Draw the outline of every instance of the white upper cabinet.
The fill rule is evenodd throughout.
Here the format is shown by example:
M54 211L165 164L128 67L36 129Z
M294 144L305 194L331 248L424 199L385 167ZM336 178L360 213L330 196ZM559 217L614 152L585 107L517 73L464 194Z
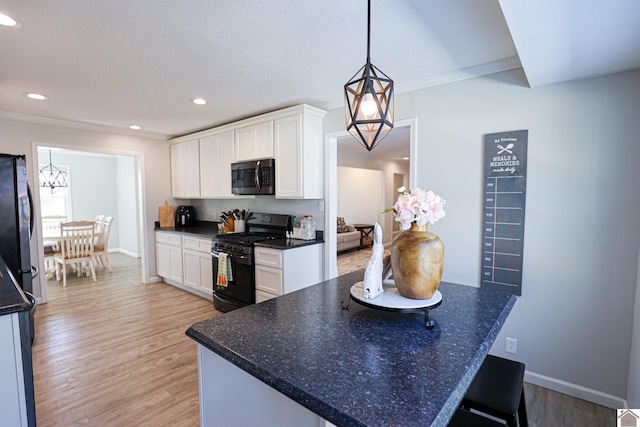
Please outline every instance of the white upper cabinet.
M200 197L200 173L199 150L199 143L197 138L176 144L171 145L171 168L172 196L175 198L195 198Z
M297 108L299 113L274 120L274 144L276 172L276 198L287 199L323 199L323 141L322 132L324 111L307 106Z
M222 132L200 138L200 179L201 197L206 198L231 198L236 196L232 194L231 185L231 163L235 162L234 151L234 130L227 130Z
M231 191L231 164L235 162L268 158L275 158L276 198L283 199L323 199L323 121L326 111L303 104L177 138L170 141L171 153L172 195L176 198L219 198L256 197L233 195Z
M266 158L271 158L274 156L273 139L273 121L268 121L240 128L235 130L235 158L237 162L241 161Z

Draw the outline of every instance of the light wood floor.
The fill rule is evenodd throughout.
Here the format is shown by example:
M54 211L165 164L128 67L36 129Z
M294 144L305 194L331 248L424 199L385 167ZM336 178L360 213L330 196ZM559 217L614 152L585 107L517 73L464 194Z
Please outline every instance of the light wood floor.
M49 303L39 306L36 313L36 338L33 349L36 413L38 426L199 426L197 367L195 343L183 334L192 323L219 315L210 302L163 283L143 285L140 279L140 261L125 255L112 254L113 273L98 268L98 282L92 282L90 278L69 276L66 289L54 281L48 284ZM530 427L565 426L615 426L615 410L529 384L524 384ZM362 263L354 262L355 254L350 252L351 264L357 267ZM366 251L358 251L360 258L367 257Z
M531 384L525 382L525 397L528 414L529 427L578 427L607 427L616 425L616 410L605 407ZM338 271L340 275L359 269L365 268L371 255L371 249L363 249L361 250L348 252L338 256Z
M141 284L140 260L114 253L111 257L113 274L98 267L96 283L85 277L68 276L66 289L54 280L48 283L49 302L38 307L36 313L36 337L33 348L36 417L39 426L199 426L199 414L196 351L195 342L183 334L191 324L217 315L210 302L163 283Z

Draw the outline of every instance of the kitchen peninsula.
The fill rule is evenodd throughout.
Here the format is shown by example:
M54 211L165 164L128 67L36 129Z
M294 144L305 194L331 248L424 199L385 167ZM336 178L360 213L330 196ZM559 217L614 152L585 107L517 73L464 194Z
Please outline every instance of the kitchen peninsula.
M443 426L447 424L492 345L517 299L512 294L441 282L442 304L429 313L436 326L430 330L425 328L423 314L387 312L365 307L352 301L346 310L341 307L348 302L351 285L363 279L364 270L360 270L254 305L192 325L186 333L198 343L201 425L235 425L322 426L326 421L339 426Z

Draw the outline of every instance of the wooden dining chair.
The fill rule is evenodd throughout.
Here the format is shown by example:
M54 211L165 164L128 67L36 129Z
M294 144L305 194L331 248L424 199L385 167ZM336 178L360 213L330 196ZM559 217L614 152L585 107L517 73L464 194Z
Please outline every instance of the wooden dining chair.
M86 268L90 270L93 281L96 281L95 271L93 263L94 257L94 222L90 221L74 221L61 224L60 253L54 256L56 268L56 280L59 281L62 274L63 280L63 287L66 287L66 282L67 266L75 266L79 278L82 271L86 271L82 263L86 263Z
M96 216L95 221L95 233L97 234L102 233L103 226L104 222L105 216L101 214L100 214Z
M108 251L109 238L113 222L115 220L112 216L104 217L101 230L99 234L96 234L96 243L94 249L94 257L95 261L112 272L112 267L111 267L109 258Z

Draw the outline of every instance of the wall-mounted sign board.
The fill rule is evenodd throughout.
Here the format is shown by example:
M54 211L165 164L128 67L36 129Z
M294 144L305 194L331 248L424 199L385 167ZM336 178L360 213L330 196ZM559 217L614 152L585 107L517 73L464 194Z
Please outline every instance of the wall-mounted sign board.
M482 225L481 276L481 287L508 291L516 295L521 295L526 192L527 150L528 130L489 134L485 135L483 219Z

